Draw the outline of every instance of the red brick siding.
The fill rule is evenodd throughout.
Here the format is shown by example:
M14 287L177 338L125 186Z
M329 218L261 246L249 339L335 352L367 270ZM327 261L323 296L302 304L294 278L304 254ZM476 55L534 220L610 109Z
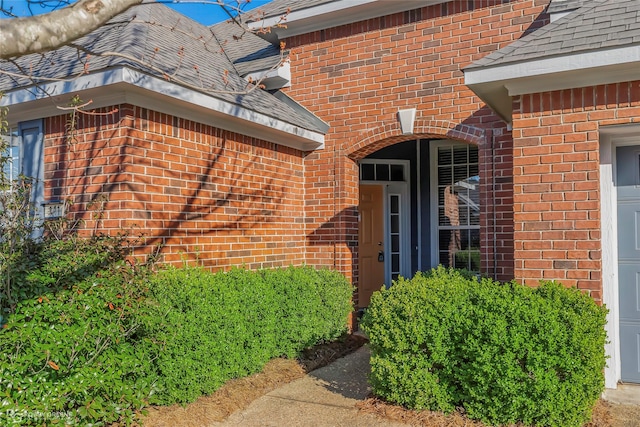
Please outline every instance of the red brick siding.
M358 180L356 164L348 156L356 160L373 151L404 140L419 138L453 138L472 143L487 141L480 148L484 166L481 173L484 207L481 220L483 228L483 270L500 278L511 278L513 274L512 165L511 137L502 121L464 85L463 67L520 37L523 33L548 22L544 10L549 1L529 0L507 2L497 1L455 1L293 37L285 42L291 50L292 78L291 96L331 125L325 149L306 157L308 235L319 229L324 230L322 243L310 246L308 257L311 264L336 265L346 274L357 276L353 243L357 240L356 216L352 214L358 198ZM417 107L417 123L422 123L423 135L403 136L397 126L396 114L398 109ZM442 123L435 131L426 123ZM494 202L492 187L494 175L496 188Z
M513 121L515 260L515 277L524 283L535 284L541 279L551 279L589 291L597 301L602 301L601 267L601 244L599 158L600 129L605 126L637 122L640 115L640 81L526 95L515 99Z
M236 265L245 265L250 268L281 266L305 262L304 189L303 153L295 150L127 104L103 111L116 110L113 114L81 116L74 141L67 141L64 130L66 115L46 119L46 198L51 199L73 199L72 210L80 217L87 232L95 227L110 233L128 231L135 235L142 233L142 244L137 253L148 253L159 245L164 261L174 263L199 259L204 265L220 268ZM95 221L91 202L101 200L101 195L105 196L104 213L99 222Z

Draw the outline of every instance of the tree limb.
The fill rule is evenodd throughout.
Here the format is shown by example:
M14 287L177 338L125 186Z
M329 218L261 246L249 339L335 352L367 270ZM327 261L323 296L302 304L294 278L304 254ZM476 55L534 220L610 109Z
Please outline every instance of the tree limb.
M53 50L62 47L95 30L115 16L142 2L144 0L80 0L76 3L65 8L41 15L22 18L0 19L0 59L7 59L30 54Z

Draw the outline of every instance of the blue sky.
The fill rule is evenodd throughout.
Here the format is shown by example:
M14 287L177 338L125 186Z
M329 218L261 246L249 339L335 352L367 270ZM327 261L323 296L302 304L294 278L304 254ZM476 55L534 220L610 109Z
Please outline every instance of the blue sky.
M181 2L179 1L166 1L165 3L169 6L199 22L206 25L210 25L227 19L228 15L218 6L204 2L188 1ZM36 14L46 12L48 8L43 8L41 3L36 0L32 0L31 8L29 10L28 0L0 0L5 9L12 9L13 13L19 16L30 16L32 12ZM271 0L252 0L243 6L245 11L262 6ZM50 4L55 4L55 1L45 0L40 0ZM224 0L229 4L234 4L234 0ZM247 0L240 0L243 4Z

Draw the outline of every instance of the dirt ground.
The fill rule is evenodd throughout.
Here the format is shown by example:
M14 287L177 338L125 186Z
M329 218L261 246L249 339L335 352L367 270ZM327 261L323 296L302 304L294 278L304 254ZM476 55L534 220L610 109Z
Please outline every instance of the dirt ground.
M325 365L358 349L366 342L365 338L355 335L350 335L338 341L317 346L308 350L297 360L275 359L268 363L262 372L243 379L232 380L212 395L200 398L195 402L186 406L175 405L168 407L150 407L146 416L141 419L141 427L200 427L224 420L234 412L245 408L255 399L285 384L302 377L311 371ZM373 396L357 404L358 410L380 417L414 426L433 427L485 427L484 424L466 419L460 412L449 415L427 411L411 411L398 406L386 403ZM594 409L592 421L584 427L640 427L640 406L614 405L600 400Z

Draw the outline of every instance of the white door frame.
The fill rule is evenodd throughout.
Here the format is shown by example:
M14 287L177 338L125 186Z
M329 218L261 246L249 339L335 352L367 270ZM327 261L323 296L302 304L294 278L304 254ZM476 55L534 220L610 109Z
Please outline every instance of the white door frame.
M602 301L608 309L606 329L608 341L605 345L605 353L609 357L605 370L605 388L615 389L621 378L620 335L619 326L619 292L618 269L618 237L617 208L616 167L616 148L620 146L640 145L640 125L624 125L604 127L600 129L600 166L601 224L602 264L602 284L603 290Z
M374 164L403 165L404 171L404 181L395 181L359 180L360 185L379 185L383 187L384 199L383 209L384 225L384 246L383 248L385 256L384 264L385 272L385 287L391 286L391 260L390 256L391 252L390 225L390 207L389 196L392 194L399 194L401 198L401 203L400 208L401 212L400 221L401 238L400 267L401 275L408 278L411 273L411 216L410 189L410 160L384 159L363 159L359 161L359 166L363 164Z

